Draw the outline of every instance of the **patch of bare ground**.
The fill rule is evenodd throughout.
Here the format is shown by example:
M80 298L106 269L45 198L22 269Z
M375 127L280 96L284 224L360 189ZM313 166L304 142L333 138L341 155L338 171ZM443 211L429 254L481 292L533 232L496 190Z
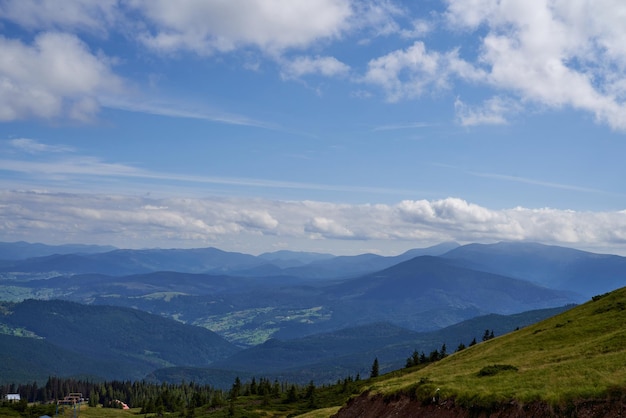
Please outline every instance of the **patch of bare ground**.
M405 395L390 397L365 393L352 399L332 418L389 418L393 417L410 418L528 418L611 418L626 417L626 400L623 396L605 399L572 401L562 406L553 406L541 401L536 401L523 404L513 401L495 406L491 408L468 408L457 405L453 399L442 400L437 402L423 402Z

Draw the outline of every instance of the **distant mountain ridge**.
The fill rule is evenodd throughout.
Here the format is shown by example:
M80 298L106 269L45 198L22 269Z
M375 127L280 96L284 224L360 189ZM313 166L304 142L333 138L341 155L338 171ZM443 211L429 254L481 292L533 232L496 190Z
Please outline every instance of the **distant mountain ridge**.
M38 243L30 243L21 241L19 242L0 242L0 260L22 260L37 257L43 257L58 254L71 254L75 253L88 254L108 252L117 249L112 246L89 245L81 244L49 245Z
M597 254L569 248L532 243L502 242L494 244L470 244L456 248L444 254L442 258L453 260L462 266L521 279L532 281L546 287L575 292L588 297L607 292L626 285L626 257L604 254Z
M259 256L235 252L228 252L213 247L188 249L155 249L135 250L117 249L105 252L76 253L62 252L28 258L22 256L11 259L0 259L0 272L23 272L32 273L55 272L62 274L78 274L93 273L117 276L148 273L159 271L173 271L191 273L224 274L255 277L271 275L280 275L305 278L329 278L353 276L382 269L419 255L440 255L459 245L455 243L446 243L423 249L414 249L398 256L385 257L373 254L366 254L354 256L335 256L316 253L279 251L275 253L265 253ZM16 248L11 251L12 243L5 243L5 254L16 254L25 243L16 243Z
M488 245L446 243L435 247L411 250L395 257L385 257L372 254L336 257L325 254L289 252L268 253L261 256L227 252L213 248L182 250L118 250L97 254L67 254L1 263L6 273L0 275L0 298L13 301L35 298L41 299L60 298L82 303L131 307L211 329L240 346L258 345L270 338L291 339L370 323L387 322L416 331L434 330L474 317L491 313L508 314L581 302L613 285L626 283L626 269L620 269L626 258L617 256L604 256L563 248L524 243L508 243ZM574 267L573 283L584 282L586 286L557 289L539 281L543 269L564 275ZM284 264L284 268L269 263L273 260ZM509 267L516 276L505 274ZM129 271L141 273L115 274Z
M380 271L419 256L435 256L454 261L458 266L533 282L549 288L575 292L586 297L612 290L626 284L626 257L606 254L597 254L564 247L522 242L504 242L493 244L473 244L461 245L451 242L420 249L413 249L396 256L382 256L374 254L363 254L352 256L335 256L328 254L288 251L279 251L255 256L248 254L224 251L216 248L128 250L102 246L85 246L79 245L51 246L19 242L15 243L0 243L0 274L14 273L54 275L99 274L114 276L123 276L161 271L253 277L276 277L280 276L304 279L339 279L352 278Z

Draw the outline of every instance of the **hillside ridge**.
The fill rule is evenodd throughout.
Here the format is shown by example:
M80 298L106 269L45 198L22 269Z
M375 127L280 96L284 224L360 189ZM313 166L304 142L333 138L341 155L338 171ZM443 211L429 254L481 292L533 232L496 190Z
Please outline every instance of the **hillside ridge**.
M487 417L558 416L597 417L622 416L626 409L626 333L622 326L626 321L626 286L609 293L596 296L589 302L535 324L457 352L436 363L431 364L399 377L390 375L375 379L369 389L343 407L334 417L340 418L363 417L420 416L464 417L481 415Z

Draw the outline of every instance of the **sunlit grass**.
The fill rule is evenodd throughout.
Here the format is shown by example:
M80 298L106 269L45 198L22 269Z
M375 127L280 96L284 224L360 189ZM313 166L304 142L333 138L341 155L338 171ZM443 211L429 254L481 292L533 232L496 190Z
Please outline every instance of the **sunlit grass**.
M412 392L422 397L432 397L439 388L439 397L455 397L460 404L468 404L498 402L514 399L523 402L542 400L555 405L576 398L600 398L613 388L626 388L626 330L623 326L626 322L626 288L597 301L593 301L540 323L498 338L490 340L452 355L443 360L401 377L393 377L376 383L372 388L376 393L389 394L399 392ZM479 376L480 369L494 365L512 365L518 370L505 370L490 376Z
M328 418L337 413L340 408L339 406L335 407L332 407L315 410L301 415L298 415L297 418Z

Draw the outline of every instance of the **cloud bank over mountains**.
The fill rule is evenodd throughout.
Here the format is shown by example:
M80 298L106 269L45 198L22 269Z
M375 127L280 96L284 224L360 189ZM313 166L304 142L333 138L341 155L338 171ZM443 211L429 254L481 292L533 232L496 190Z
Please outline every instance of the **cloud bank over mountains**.
M356 205L309 201L282 201L254 198L158 198L116 195L101 195L40 192L1 191L0 220L3 236L17 240L36 241L44 234L56 243L75 242L105 243L125 248L130 242L134 248L173 247L200 247L220 243L224 249L236 248L254 253L283 248L288 242L317 241L313 245L317 250L338 251L349 254L382 245L380 252L390 254L418 246L453 240L462 242L533 241L599 250L626 245L626 211L589 213L546 208L538 209L517 208L493 210L455 198L436 200L406 200L394 205Z

